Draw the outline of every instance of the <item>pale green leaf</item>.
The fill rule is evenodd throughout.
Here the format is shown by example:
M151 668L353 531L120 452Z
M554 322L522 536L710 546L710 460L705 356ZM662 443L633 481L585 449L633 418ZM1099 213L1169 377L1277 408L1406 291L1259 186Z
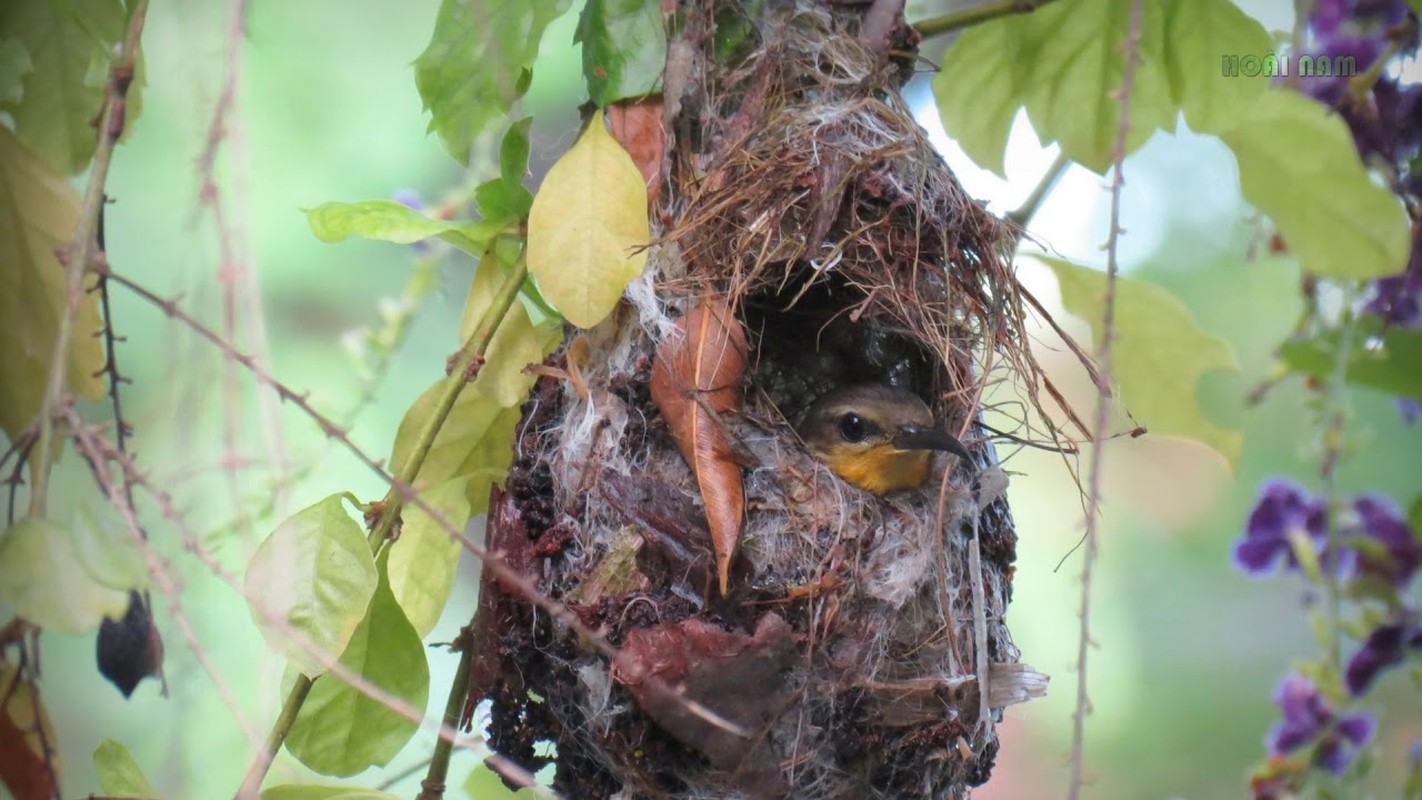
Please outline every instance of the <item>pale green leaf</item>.
M581 328L590 328L604 319L615 307L626 285L643 270L646 257L644 249L650 241L646 188L642 176L626 152L607 131L601 111L597 111L573 147L549 170L534 200L529 219L527 267L537 281L543 297L569 321Z
M532 121L530 116L511 124L501 143L500 150L500 176L503 182L511 186L521 186L528 170L530 151L529 133Z
M527 787L514 791L507 788L498 774L482 764L473 769L463 785L465 795L472 800L528 800L548 796L548 792L532 787Z
M1037 32L1036 45L1031 54L1031 74L1024 84L1024 103L1033 126L1044 142L1058 141L1068 158L1102 175L1112 163L1119 126L1125 62L1124 48L1132 0L1061 0L1045 6L1029 16ZM1164 66L1160 59L1163 18L1157 3L1144 3L1140 48L1129 105L1129 126L1122 155L1129 155L1159 129L1174 128L1176 115Z
M0 536L0 596L15 614L40 627L72 634L84 634L96 628L104 617L120 619L128 609L128 592L105 587L91 578L81 565L77 552L76 543L69 530L47 519L24 517Z
M430 43L415 63L415 81L425 107L433 115L428 129L437 133L446 150L462 164L467 164L474 140L508 114L513 105L527 88L527 76L537 55L545 27L568 9L571 0L523 0L514 3L503 0L442 0Z
M306 212L308 224L314 235L323 242L334 243L355 236L401 244L410 244L432 238L439 238L477 257L483 252L502 226L459 220L440 220L429 217L403 204L389 200L371 200L354 203L328 202Z
M1262 25L1229 0L1167 0L1165 7L1164 58L1172 96L1192 130L1206 132L1231 125L1236 118L1249 113L1251 105L1269 86L1269 77L1225 76L1222 59L1247 55L1263 56L1273 52L1273 42Z
M33 63L23 43L17 38L0 38L0 108L17 105L24 97L24 77L33 70Z
M512 443L514 431L521 415L518 407L503 407L493 398L479 391L477 382L462 391L437 435L413 484L419 490L440 484L452 478L477 474L502 478L513 459ZM434 412L445 378L428 388L408 409L398 428L390 462L397 467L402 466L411 453L423 426ZM487 508L489 481L470 481L468 489L472 516L481 513Z
M288 784L268 788L262 791L260 800L406 800L406 798L384 792L351 786L325 786L309 784Z
M1208 373L1223 371L1239 372L1240 367L1228 343L1199 329L1188 309L1169 292L1153 284L1121 277L1117 281L1112 369L1118 402L1154 435L1180 436L1198 441L1220 452L1232 469L1242 449L1242 432L1221 427L1207 417L1199 399L1199 380ZM1106 279L1105 272L1037 254L1057 275L1065 308L1091 325L1095 343L1101 341Z
M289 630L303 635L311 644L333 657L342 653L365 615L377 583L376 567L362 528L347 514L341 494L332 495L302 510L281 523L258 548L248 564L244 589L252 616L269 643L284 653L296 668L313 678L325 672L324 662L288 635Z
M24 79L24 93L18 101L0 104L0 109L10 111L18 137L52 168L69 176L84 171L96 147L96 134L91 122L101 109L111 50L123 35L125 11L120 0L70 0L64 4L46 0L7 0L5 13L0 15L0 39L13 38L21 42L32 60L33 69ZM140 102L140 80L130 86L130 104ZM130 108L128 118L136 118L137 108Z
M540 364L561 338L561 325L550 321L535 328L523 303L514 302L499 324L485 354L485 363L480 369L475 383L471 388L493 398L500 406L510 407L522 404L536 378L523 370L530 364ZM504 277L492 259L485 259L476 270L461 319L460 340L466 342L491 304Z
M285 742L289 752L310 769L325 775L347 777L373 766L384 766L397 755L418 728L418 724L331 674L315 682ZM367 612L339 659L342 665L374 686L423 713L428 699L429 679L428 666L420 638L396 602L383 568Z
M128 533L112 530L100 524L86 508L80 507L74 515L73 526L78 562L88 575L100 585L117 590L141 590L147 588L149 577L142 550L134 545Z
M419 638L423 639L435 626L449 598L462 549L462 542L415 503L406 503L403 512L399 538L390 548L388 574L391 591ZM463 531L472 515L467 492L468 476L461 476L420 492L418 496L458 531ZM486 491L490 476L484 476Z
M115 797L157 799L162 797L152 786L136 761L124 745L111 739L104 739L94 753L93 760L100 787L104 794Z
M1351 385L1365 387L1422 401L1422 330L1396 327L1383 328L1382 324L1375 316L1364 320L1356 334L1351 352L1345 354L1344 381ZM1342 332L1333 330L1316 337L1297 337L1286 340L1279 349L1280 358L1291 370L1326 381L1332 380L1337 372Z
M1252 103L1250 112L1237 118L1233 127L1214 131L1232 149L1238 161L1241 185L1245 198L1273 220L1287 245L1306 271L1327 277L1361 280L1397 273L1405 268L1411 246L1410 224L1402 204L1390 191L1372 180L1359 160L1345 122L1316 102L1294 92L1281 89L1264 92Z
M1004 177L1004 153L1013 122L1022 105L1026 82L1031 76L1031 55L1038 47L1036 26L1029 15L1013 15L973 26L962 32L943 56L941 68L933 80L933 89L945 130L978 165Z
M643 97L658 90L666 60L667 37L662 12L662 0L588 0L581 15L574 39L582 44L583 70L592 102L601 108L627 98Z
M13 442L40 411L67 293L65 273L54 251L73 236L79 217L79 197L67 181L46 167L21 145L10 130L0 125L0 426ZM73 325L66 383L68 390L91 400L103 393L103 381L96 374L105 363L101 340L93 335L101 326L97 295L89 293L82 298Z

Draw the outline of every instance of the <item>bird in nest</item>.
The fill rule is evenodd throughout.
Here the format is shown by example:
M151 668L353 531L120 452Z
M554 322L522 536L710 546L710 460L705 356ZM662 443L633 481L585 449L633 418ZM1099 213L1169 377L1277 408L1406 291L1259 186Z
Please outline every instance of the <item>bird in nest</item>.
M957 455L969 469L976 469L970 452L958 439L936 425L931 411L921 398L908 390L880 384L858 384L835 389L818 398L807 410L797 430L813 454L829 466L834 473L854 486L879 495L894 491L918 488L928 479L934 451L943 451Z

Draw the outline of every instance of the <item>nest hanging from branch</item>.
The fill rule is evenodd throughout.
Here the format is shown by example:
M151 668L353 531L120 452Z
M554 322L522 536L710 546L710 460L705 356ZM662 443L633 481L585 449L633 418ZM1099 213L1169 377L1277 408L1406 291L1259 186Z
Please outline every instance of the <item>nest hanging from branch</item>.
M491 743L502 755L535 770L539 742L556 744L556 788L569 798L953 798L988 779L1002 708L1044 693L1046 678L1020 662L1004 620L1017 541L994 451L977 426L983 385L1006 370L1034 395L1036 382L1002 224L969 198L918 127L899 91L914 36L900 21L886 44L861 39L862 8L798 1L771 5L741 45L721 39L721 61L709 56L738 3L697 3L669 51L665 101L670 141L658 240L624 304L595 330L571 333L525 407L509 479L490 505L488 545L622 651L617 665L489 578L481 589L473 695L492 700ZM977 457L975 477L965 477L945 455L921 489L877 496L850 486L809 454L792 427L807 403L835 386L864 382L884 383L916 392Z

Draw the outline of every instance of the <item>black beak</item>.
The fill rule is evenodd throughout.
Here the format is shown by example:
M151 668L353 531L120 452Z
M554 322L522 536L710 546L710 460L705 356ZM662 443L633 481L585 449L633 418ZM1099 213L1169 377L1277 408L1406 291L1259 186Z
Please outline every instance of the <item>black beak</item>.
M951 453L964 460L970 468L976 465L971 453L957 438L943 430L932 427L909 425L900 427L897 433L891 442L894 447L903 450L937 450Z

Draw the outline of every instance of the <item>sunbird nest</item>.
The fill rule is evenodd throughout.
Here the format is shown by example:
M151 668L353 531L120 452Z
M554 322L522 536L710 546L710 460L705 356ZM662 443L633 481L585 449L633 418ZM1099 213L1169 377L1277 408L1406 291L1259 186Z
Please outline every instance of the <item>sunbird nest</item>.
M550 364L566 374L541 378L527 404L506 489L490 507L490 545L623 652L616 666L557 622L485 580L474 692L494 701L490 743L507 758L537 769L536 741L557 743L557 790L575 798L898 798L959 796L988 778L998 747L994 726L1005 706L1041 694L1046 679L1021 663L1005 622L1016 538L993 448L978 425L984 386L1009 371L1033 395L1037 373L1028 353L1005 226L968 197L920 129L899 92L915 41L900 19L885 48L860 39L863 8L800 2L773 5L740 46L724 37L735 4L698 4L671 45L667 72L668 168L647 270L612 317L591 331L573 332ZM703 492L648 386L660 346L677 332L677 320L703 305L728 309L750 343L741 408L714 416L731 447L716 457L740 469L744 522L726 596L721 596ZM791 425L814 397L835 386L866 380L916 391L977 455L976 474L944 455L924 488L879 497L847 485L807 452ZM719 728L712 713L742 730Z

